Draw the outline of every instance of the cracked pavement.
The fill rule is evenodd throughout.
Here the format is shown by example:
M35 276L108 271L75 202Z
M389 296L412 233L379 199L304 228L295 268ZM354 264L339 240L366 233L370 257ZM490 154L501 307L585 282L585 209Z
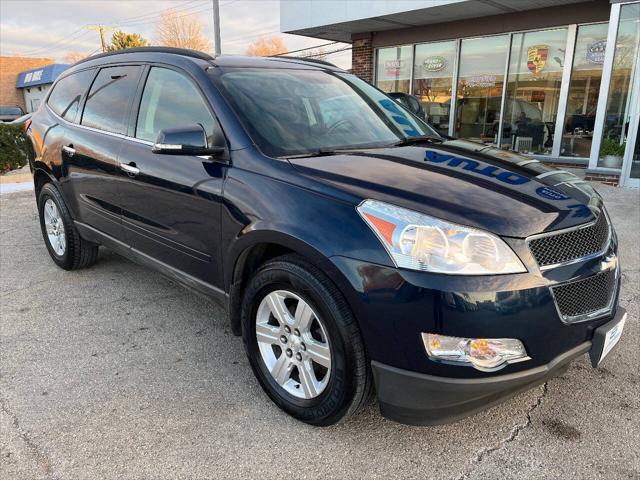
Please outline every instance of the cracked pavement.
M32 191L0 195L0 477L8 479L183 478L432 478L445 479L640 478L640 352L638 312L640 276L640 191L596 186L605 198L619 236L624 273L621 303L630 313L622 339L600 370L592 369L586 355L573 363L565 374L489 410L451 425L419 428L395 424L380 417L375 402L361 414L335 427L315 428L297 422L277 409L264 395L248 367L240 339L232 336L222 309L157 274L103 249L94 268L70 273L58 269L49 258L42 240Z

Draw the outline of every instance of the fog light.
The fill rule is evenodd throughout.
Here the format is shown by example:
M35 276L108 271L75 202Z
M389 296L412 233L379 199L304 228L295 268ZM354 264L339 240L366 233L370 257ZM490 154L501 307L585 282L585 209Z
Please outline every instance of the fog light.
M431 360L458 365L472 366L480 371L491 372L504 368L507 364L530 360L525 348L521 341L517 339L505 338L494 339L454 337L428 333L422 333L423 341L428 355Z

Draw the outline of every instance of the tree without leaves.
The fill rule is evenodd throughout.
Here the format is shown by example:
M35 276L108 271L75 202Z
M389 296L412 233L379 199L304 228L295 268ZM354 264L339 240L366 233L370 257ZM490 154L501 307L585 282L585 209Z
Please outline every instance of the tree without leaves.
M76 52L70 52L65 55L64 59L65 63L72 64L73 64L81 60L82 60L88 56L86 53Z
M111 44L107 46L107 51L115 51L130 48L149 46L149 42L137 33L128 34L122 31L117 31L113 33L111 40Z
M260 37L250 44L246 51L247 55L258 56L270 56L278 54L286 53L288 49L282 38L277 36L272 37Z
M157 27L158 43L165 46L191 49L208 52L211 46L208 39L202 33L202 24L197 18L183 15L181 17L174 12L169 12L162 16Z

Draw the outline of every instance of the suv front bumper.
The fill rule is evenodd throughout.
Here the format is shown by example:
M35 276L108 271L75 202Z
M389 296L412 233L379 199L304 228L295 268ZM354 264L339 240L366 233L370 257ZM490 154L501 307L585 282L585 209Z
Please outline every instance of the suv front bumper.
M435 376L404 370L373 361L372 368L382 415L397 422L412 425L434 425L453 422L490 407L533 387L565 371L572 360L590 351L594 367L598 364L603 346L599 336L623 320L626 315L625 309L619 307L614 318L596 331L593 342L587 341L565 352L546 364L529 369L507 374L482 378L452 378Z

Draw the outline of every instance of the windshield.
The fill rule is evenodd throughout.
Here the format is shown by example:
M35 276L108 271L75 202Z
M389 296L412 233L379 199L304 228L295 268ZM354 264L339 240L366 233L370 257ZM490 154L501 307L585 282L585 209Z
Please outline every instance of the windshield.
M325 151L355 148L374 148L393 144L406 138L425 135L438 136L434 130L386 95L354 75L315 70L271 69L238 69L228 68L221 75L221 87L251 137L263 153L272 157L297 156Z

